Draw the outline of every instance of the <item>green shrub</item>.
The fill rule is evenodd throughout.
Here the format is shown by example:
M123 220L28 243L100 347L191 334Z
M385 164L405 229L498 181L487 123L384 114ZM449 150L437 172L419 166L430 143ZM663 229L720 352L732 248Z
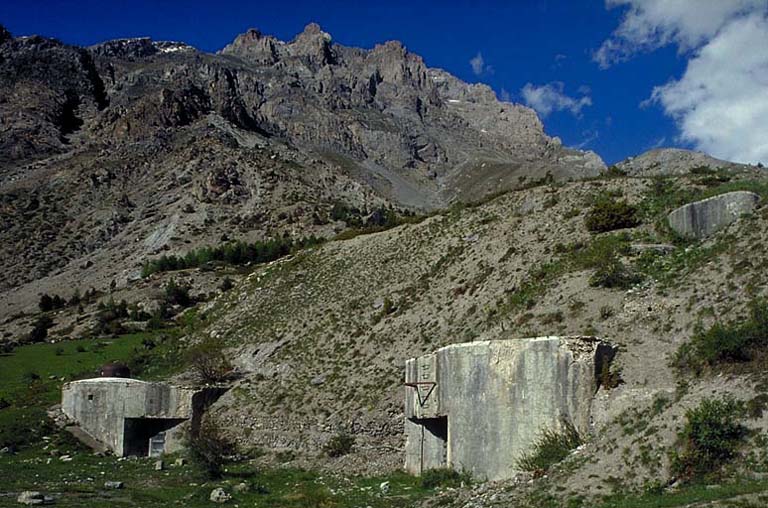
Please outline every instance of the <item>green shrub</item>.
M222 292L226 292L228 291L234 287L234 283L230 277L225 277L219 287L219 288Z
M712 399L704 399L697 407L686 411L686 423L678 436L678 445L671 455L671 467L673 474L684 480L700 478L717 472L735 457L746 436L747 430L738 420L744 415L744 406L742 402L727 398L722 400Z
M334 458L349 454L353 451L355 443L355 437L345 432L340 432L332 437L324 446L323 449L327 456Z
M756 299L749 304L750 312L749 317L745 320L714 324L705 330L698 326L690 342L682 345L678 350L675 361L680 368L690 368L697 370L704 366L751 361L756 352L762 351L764 346L768 345L768 302L764 299Z
M550 467L566 458L573 449L581 445L583 441L576 428L569 422L564 422L562 430L558 431L550 429L544 431L538 441L534 444L533 451L528 454L524 455L518 460L517 465L520 469L533 472L537 474L542 474L547 471Z
M601 367L600 376L600 385L607 389L613 389L624 383L622 376L622 372L620 368L614 368L610 362L604 361Z
M93 332L98 335L118 335L125 332L120 321L129 317L128 306L126 301L122 300L117 304L111 296L106 303L102 302L98 303L98 309L96 317L96 325Z
M165 303L169 306L178 305L184 308L186 308L193 304L193 300L189 293L189 287L184 285L178 285L172 277L167 284L165 290Z
M640 224L636 207L630 205L624 200L615 200L608 197L599 197L588 213L585 219L585 224L588 230L595 233L605 232L618 229L634 227Z
M622 289L629 289L634 285L642 281L642 277L628 268L621 260L614 256L605 263L596 269L589 281L590 285L594 287L600 287Z
M444 468L435 468L423 471L420 478L421 487L425 489L433 489L437 487L450 487L454 488L459 487L463 484L468 485L472 483L471 475L466 472L459 472L452 469Z
M28 335L28 341L32 343L43 342L47 337L49 328L53 326L53 321L48 315L40 315L33 324L33 328Z

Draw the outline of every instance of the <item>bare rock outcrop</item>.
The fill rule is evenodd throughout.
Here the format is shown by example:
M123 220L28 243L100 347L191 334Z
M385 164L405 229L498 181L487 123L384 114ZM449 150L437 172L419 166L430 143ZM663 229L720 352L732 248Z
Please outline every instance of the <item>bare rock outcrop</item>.
M701 152L675 148L661 148L651 150L635 157L631 157L617 164L617 168L630 176L646 177L655 176L676 176L683 175L698 171L703 172L721 169L732 171L750 168L748 166L718 159Z

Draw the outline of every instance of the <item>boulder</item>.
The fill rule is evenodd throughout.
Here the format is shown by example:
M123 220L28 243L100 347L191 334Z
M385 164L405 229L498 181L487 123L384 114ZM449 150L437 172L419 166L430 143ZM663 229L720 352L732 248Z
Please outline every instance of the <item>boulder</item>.
M210 501L217 503L226 503L231 499L231 495L222 488L216 488L211 492L210 497Z
M124 487L124 483L121 481L106 481L104 485L105 488L110 489L121 489Z
M54 504L54 499L50 496L44 496L41 492L35 491L22 491L17 498L17 502L21 504L28 505L43 505Z
M701 239L734 222L743 214L749 213L755 209L760 199L757 194L747 191L734 191L687 204L671 212L668 216L669 225L674 231L683 237Z

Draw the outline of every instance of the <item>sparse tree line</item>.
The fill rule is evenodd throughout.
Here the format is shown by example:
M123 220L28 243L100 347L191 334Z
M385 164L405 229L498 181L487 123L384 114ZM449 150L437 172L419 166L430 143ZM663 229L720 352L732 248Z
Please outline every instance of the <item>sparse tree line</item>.
M282 238L250 243L238 241L215 247L208 246L193 250L181 256L173 255L165 255L155 260L146 262L142 268L142 276L147 277L154 273L201 267L212 262L219 262L234 265L244 265L252 263L263 263L273 261L300 249L320 244L323 240L313 235L296 240L289 238Z
M48 294L42 294L39 301L38 306L41 312L46 312L71 307L76 307L82 310L82 305L93 302L100 294L95 288L91 288L81 295L80 290L76 289L69 299L63 297L57 294L50 295Z

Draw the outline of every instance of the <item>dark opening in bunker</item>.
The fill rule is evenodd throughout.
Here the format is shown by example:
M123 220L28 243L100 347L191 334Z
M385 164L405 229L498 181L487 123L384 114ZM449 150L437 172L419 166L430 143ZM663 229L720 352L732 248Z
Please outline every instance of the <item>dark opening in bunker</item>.
M421 434L420 471L422 472L427 469L433 469L447 466L448 419L446 415L441 417L412 420L421 426Z
M124 429L124 455L149 456L151 451L153 456L161 453L164 445L165 431L166 431L186 421L186 419L152 418L125 418ZM150 439L152 442L152 447L150 447Z

